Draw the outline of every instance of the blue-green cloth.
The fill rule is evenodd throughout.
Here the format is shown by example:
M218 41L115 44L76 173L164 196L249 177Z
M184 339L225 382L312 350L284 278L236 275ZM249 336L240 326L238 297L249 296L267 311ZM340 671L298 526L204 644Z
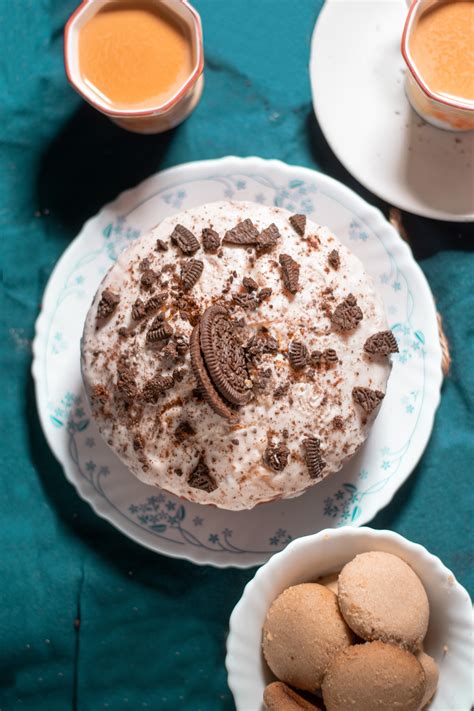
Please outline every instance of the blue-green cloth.
M48 449L38 421L30 371L33 330L44 288L53 266L85 220L116 195L158 169L187 161L228 155L258 155L322 169L347 182L374 203L387 208L355 183L333 157L313 118L307 69L311 34L321 0L194 0L203 20L207 66L205 92L198 108L184 125L164 136L142 137L124 133L84 104L66 83L62 57L62 28L76 0L0 0L0 220L2 277L0 418L1 426L0 555L0 710L9 711L133 709L202 711L234 708L223 667L229 614L255 570L218 570L162 557L136 545L99 518L78 496ZM453 357L452 373L446 382L431 441L418 468L373 525L392 528L439 555L466 587L473 589L472 557L473 373L474 255L468 250L466 226L444 224L407 216L407 225L442 314Z

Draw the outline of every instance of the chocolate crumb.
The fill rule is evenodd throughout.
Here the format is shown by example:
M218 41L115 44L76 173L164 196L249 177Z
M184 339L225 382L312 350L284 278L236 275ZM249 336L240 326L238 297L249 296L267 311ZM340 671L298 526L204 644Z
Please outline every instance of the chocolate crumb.
M306 226L306 215L302 214L296 214L289 217L289 221L291 225L297 234L304 237Z
M128 328L124 327L122 327L118 329L118 333L119 337L124 339L128 338L131 334L131 332Z
M354 329L363 318L363 314L361 308L357 305L357 301L353 294L349 294L341 303L337 305L330 318L333 325L336 329L345 331Z
M180 467L174 469L174 471L175 475L181 477L183 475L183 471Z
M282 275L285 288L294 295L297 291L299 286L299 278L300 266L289 254L279 254L279 260L282 270Z
M133 443L133 447L135 451L140 451L144 449L145 445L145 441L142 435L138 433L134 436Z
M143 258L139 264L139 268L138 266L140 272L144 272L150 268L150 261L148 258Z
M257 290L258 289L258 285L256 281L252 278L247 276L244 276L243 281L243 285L247 290L248 292L252 292Z
M168 247L167 243L160 239L157 239L156 242L156 251L163 252L168 251Z
M364 345L364 351L370 354L387 355L391 353L397 353L399 350L396 339L392 331L387 330L376 333L367 339Z
M330 252L330 253L328 257L328 262L333 269L335 270L339 270L340 266L340 257L339 252L335 249Z
M284 470L288 462L290 453L288 447L283 443L281 442L275 445L268 445L263 456L263 461L266 466L274 471L279 472Z
M102 293L100 300L98 304L96 317L98 321L103 321L112 315L112 314L116 309L120 300L120 297L112 292L110 289L106 288Z
M143 273L140 280L141 287L147 291L151 290L155 284L157 280L158 276L156 272L151 269L146 269Z
M92 399L93 398L102 404L106 403L108 399L108 391L105 386L101 384L96 384L98 385L93 386L91 390Z
M195 431L191 424L187 421L181 421L178 425L175 430L174 435L176 439L180 442L182 442L191 436L195 435Z
M237 439L232 439L231 442L234 446L238 446L239 444L239 440Z
M208 253L215 254L219 250L221 243L218 233L214 230L210 228L204 228L202 231L202 242L204 251Z
M290 387L290 385L287 381L286 383L281 384L275 389L273 394L274 398L278 399L287 395Z
M174 369L172 375L174 382L181 382L184 378L186 371L184 368L180 368L182 369Z
M201 457L197 465L188 476L188 483L192 488L196 488L209 493L217 489L217 485L213 477L212 477L203 457Z
M197 239L191 231L179 223L174 229L170 237L171 241L179 247L183 254L188 255L194 254L199 248L199 243Z

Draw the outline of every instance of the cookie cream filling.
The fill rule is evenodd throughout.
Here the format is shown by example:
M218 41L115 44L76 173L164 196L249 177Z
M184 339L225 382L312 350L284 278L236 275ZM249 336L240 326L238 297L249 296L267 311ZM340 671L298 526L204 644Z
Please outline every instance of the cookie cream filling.
M194 208L166 219L122 253L101 284L86 318L82 347L83 377L94 417L106 442L140 480L163 488L189 500L235 510L247 509L266 501L295 496L338 469L362 446L384 394L391 366L388 353L396 347L389 337L383 305L361 263L329 230L282 209L245 202L217 202ZM214 303L223 306L225 328L233 332L214 348L205 339L200 350L208 394L193 365L188 344L196 339L203 315ZM227 399L241 379L232 378L233 362L249 376L241 406ZM224 404L221 412L211 404L214 391ZM239 344L238 360L228 343ZM367 340L372 351L363 350Z

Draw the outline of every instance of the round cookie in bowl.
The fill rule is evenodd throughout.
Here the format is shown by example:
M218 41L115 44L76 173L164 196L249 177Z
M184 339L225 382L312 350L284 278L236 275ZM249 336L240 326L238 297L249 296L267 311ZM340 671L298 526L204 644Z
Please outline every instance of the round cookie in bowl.
M87 316L82 345L82 372L95 419L105 440L139 479L194 501L233 510L248 509L259 503L295 496L341 467L363 444L384 395L390 370L389 354L396 351L396 342L387 327L383 306L360 262L327 229L282 209L247 202L207 204L168 218L122 253L100 286Z

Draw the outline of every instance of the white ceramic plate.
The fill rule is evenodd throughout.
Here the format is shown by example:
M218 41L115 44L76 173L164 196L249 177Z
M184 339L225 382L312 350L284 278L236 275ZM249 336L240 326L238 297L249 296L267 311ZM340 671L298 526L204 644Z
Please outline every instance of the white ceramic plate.
M315 581L319 577L339 570L359 553L374 550L384 551L397 555L406 561L420 577L428 595L430 607L430 622L424 645L425 651L437 661L440 672L438 689L429 707L430 711L469 711L473 700L472 679L473 658L472 643L472 606L467 592L438 558L430 554L425 548L389 531L377 531L369 528L351 529L347 527L338 531L328 530L295 541L267 564L258 570L255 576L247 585L231 616L226 659L229 686L234 696L237 711L258 711L263 708L262 698L265 685L274 679L263 658L261 651L261 630L270 604L286 587L303 582Z
M441 357L433 299L428 286L405 243L377 211L339 183L314 171L256 158L227 158L219 160L188 164L159 173L123 195L87 223L59 261L49 281L37 323L33 367L40 419L48 441L69 479L96 512L137 542L161 553L203 564L244 567L262 563L292 539L330 526L359 525L369 521L390 499L414 468L429 438L441 386ZM85 315L102 277L125 245L165 217L181 209L225 198L252 200L308 213L316 221L329 226L361 259L374 278L385 304L389 322L399 342L400 354L395 357L387 395L367 443L349 465L296 499L263 505L249 512L228 512L187 502L137 481L102 440L90 418L81 382L79 347Z
M313 101L318 122L331 148L341 162L364 186L389 203L412 213L441 220L474 221L474 131L463 133L444 131L426 124L411 108L404 92L405 65L400 52L400 44L407 8L406 0L326 0L313 33L310 67Z

